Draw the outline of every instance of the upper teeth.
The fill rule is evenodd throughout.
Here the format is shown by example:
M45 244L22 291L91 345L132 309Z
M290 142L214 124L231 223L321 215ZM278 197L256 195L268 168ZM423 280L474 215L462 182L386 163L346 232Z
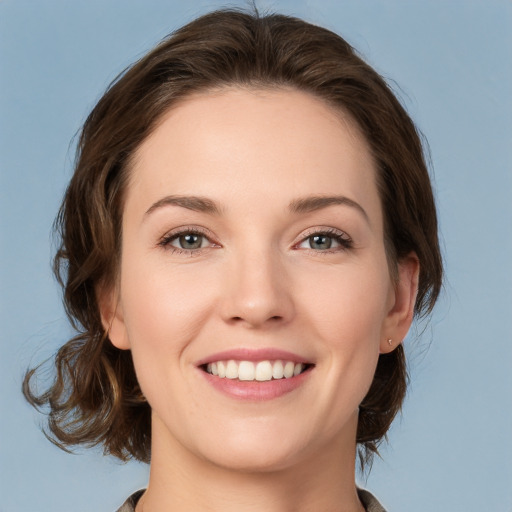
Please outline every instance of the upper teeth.
M241 361L229 360L227 361L220 361L208 363L206 367L207 372L218 377L232 379L238 379L242 381L267 381L274 379L290 378L300 374L306 366L302 363L295 363L291 361L283 361L279 360L273 361L266 360L255 363L251 361Z

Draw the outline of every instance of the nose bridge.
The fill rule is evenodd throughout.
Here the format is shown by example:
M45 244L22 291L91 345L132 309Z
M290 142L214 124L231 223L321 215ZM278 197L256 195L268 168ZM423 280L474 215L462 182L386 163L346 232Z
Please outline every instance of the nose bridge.
M229 287L225 301L224 314L227 320L243 322L250 326L259 326L270 320L283 322L289 319L293 313L293 306L288 281L280 252L268 244L259 243L257 248L254 243L233 251L228 272Z

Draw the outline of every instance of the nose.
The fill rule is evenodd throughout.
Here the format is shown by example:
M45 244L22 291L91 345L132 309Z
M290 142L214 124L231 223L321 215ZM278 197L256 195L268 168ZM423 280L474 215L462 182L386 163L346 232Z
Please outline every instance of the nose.
M227 273L225 293L222 302L222 315L225 321L232 324L238 323L249 328L260 328L265 326L286 324L294 317L295 309L292 294L292 283L287 277L285 267L278 254L274 254L270 252L259 251L256 253L240 255L231 259Z

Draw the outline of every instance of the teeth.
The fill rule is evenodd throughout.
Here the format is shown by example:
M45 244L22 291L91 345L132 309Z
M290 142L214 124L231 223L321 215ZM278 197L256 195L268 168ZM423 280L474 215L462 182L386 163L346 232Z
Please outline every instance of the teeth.
M293 362L287 362L284 367L284 377L286 378L290 378L293 376L294 372L295 364L294 366Z
M272 369L273 371L272 364L268 361L262 361L257 363L256 368L256 377L255 377L257 381L268 381L272 379Z
M208 364L206 368L207 372L220 378L237 379L241 381L269 381L273 379L291 378L298 375L304 371L305 367L304 363L295 363L291 361L284 362L279 360L273 361L266 360L255 363L251 361L241 361L230 360L226 361L219 361Z
M297 363L294 367L293 376L295 376L299 375L302 371L302 365L298 364Z
M282 379L284 376L284 367L282 362L280 361L276 361L273 366L273 373L272 375L274 379Z
M255 368L253 363L248 361L240 361L238 368L238 376L239 380L250 381L255 380Z
M225 377L229 379L234 379L238 378L238 367L237 363L233 360L229 360L227 363L226 368L226 372Z

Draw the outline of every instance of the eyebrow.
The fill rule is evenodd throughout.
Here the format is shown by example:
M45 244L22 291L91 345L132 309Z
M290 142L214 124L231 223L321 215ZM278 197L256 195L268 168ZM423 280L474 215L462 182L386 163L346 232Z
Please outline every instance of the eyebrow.
M216 215L220 215L220 209L215 202L205 197L193 196L183 196L171 195L163 198L154 203L145 213L145 216L162 207L172 205L177 206L191 210Z
M345 196L311 196L297 199L291 202L289 206L290 210L295 213L307 213L322 209L334 205L342 205L352 207L362 214L368 223L369 221L369 217L367 213L361 205L355 201Z
M368 214L360 204L353 200L344 196L310 196L296 199L290 202L289 209L292 213L307 213L319 210L334 205L342 205L351 207L357 210L369 222ZM221 209L214 201L208 198L199 196L187 196L169 195L155 202L145 213L145 217L160 208L167 206L177 206L191 210L212 215L221 215Z

